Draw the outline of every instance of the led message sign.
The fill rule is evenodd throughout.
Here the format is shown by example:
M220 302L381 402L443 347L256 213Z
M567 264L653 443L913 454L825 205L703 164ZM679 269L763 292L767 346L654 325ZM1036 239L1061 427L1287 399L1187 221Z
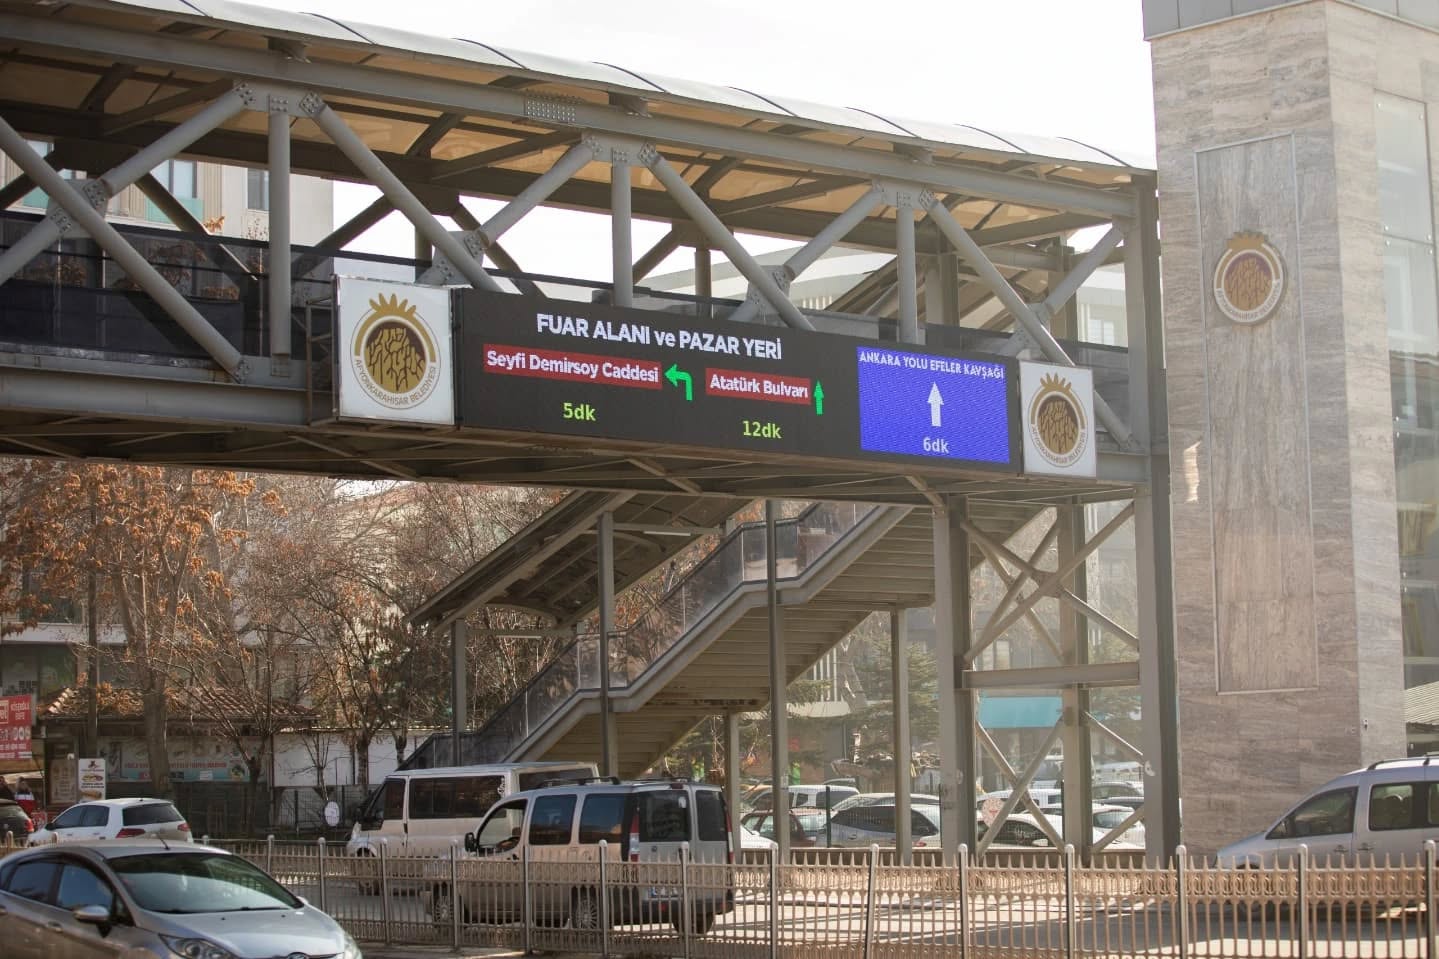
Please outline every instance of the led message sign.
M457 292L459 418L465 427L568 436L581 436L759 453L898 463L916 463L1019 472L1015 361L1001 357L939 353L841 336L756 325L706 321L665 313L465 290Z

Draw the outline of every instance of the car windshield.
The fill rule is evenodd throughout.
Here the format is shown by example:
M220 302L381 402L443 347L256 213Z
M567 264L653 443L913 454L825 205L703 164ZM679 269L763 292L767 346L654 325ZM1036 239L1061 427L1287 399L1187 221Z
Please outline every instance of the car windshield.
M108 861L109 865L139 906L148 911L173 914L234 912L301 908L302 903L267 875L243 859L225 854L184 853L157 854L117 857Z

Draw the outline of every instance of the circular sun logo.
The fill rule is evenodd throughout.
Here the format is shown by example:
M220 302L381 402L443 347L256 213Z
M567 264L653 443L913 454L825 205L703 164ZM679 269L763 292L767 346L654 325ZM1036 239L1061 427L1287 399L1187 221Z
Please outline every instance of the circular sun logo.
M439 380L440 366L438 350L427 325L414 306L394 294L388 298L383 295L369 301L369 309L357 325L351 342L350 359L358 381L367 394L377 402L391 409L407 409L418 405L432 394Z
M1088 437L1086 416L1069 380L1058 374L1047 374L1041 378L1039 387L1030 402L1027 413L1028 428L1035 447L1048 462L1059 468L1066 468L1078 462L1087 448Z
M1231 237L1216 266L1213 283L1214 296L1220 311L1233 322L1246 325L1256 324L1268 318L1277 307L1284 293L1286 277L1283 262L1277 251L1261 233L1239 233Z

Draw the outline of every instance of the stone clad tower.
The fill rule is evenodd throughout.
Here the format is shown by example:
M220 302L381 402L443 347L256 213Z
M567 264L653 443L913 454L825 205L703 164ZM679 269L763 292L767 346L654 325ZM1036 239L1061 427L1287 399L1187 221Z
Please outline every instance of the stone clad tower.
M1439 681L1439 460L1439 300L1436 296L1433 145L1439 136L1439 5L1398 0L1143 0L1153 63L1161 220L1172 496L1183 840L1203 853L1270 824L1306 792L1352 767L1428 749L1421 716L1405 716L1406 690Z

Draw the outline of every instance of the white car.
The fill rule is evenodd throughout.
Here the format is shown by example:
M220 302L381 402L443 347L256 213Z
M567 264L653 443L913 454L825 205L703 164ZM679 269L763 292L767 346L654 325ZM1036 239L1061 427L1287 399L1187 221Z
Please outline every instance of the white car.
M51 820L47 826L31 833L28 845L89 840L140 839L159 839L172 842L193 842L189 825L173 804L166 800L153 798L127 798L82 802L71 806Z
M777 848L777 844L772 840L764 837L750 830L742 824L737 827L740 835L742 849L760 849L773 850Z

